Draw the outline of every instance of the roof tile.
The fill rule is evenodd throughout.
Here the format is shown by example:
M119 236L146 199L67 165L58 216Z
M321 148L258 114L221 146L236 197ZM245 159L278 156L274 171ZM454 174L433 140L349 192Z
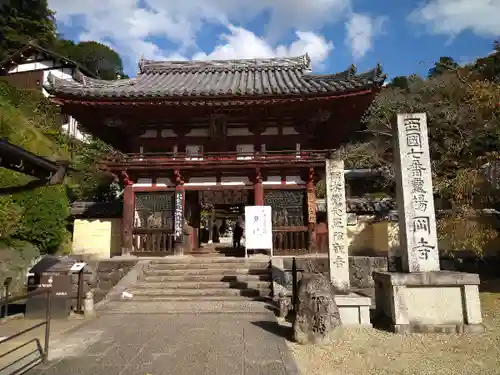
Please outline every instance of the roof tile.
M142 60L139 64L140 72L136 78L112 81L105 81L86 77L77 81L62 80L50 74L46 89L53 95L71 95L81 97L108 98L197 97L240 96L301 95L337 93L379 87L385 79L379 66L368 72L357 75L354 65L344 72L330 75L311 75L309 56L305 55L299 57L287 58L212 61L189 61L185 62L171 61L152 61Z

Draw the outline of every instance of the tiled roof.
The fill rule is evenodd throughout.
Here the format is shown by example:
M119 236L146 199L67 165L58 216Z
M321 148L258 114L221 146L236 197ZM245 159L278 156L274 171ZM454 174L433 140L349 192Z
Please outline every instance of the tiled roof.
M80 97L107 98L181 98L243 96L274 96L323 95L361 91L380 87L385 79L380 66L366 73L357 74L354 66L343 72L330 75L311 75L309 56L305 55L299 57L291 58L209 61L154 61L140 60L138 77L124 80L108 81L91 79L82 75L75 81L63 80L49 74L49 83L44 87L53 95L70 95Z
M378 200L365 198L348 197L346 200L346 209L348 213L352 213L370 215L382 215L387 214L397 209L396 203L393 199L389 198L377 199ZM326 199L317 199L318 211L326 212Z

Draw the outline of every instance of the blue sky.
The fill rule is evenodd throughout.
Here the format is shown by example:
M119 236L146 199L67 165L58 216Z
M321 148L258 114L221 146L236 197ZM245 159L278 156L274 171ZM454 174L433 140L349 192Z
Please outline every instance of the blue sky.
M405 0L179 0L88 0L76 3L65 0L49 0L49 5L56 13L59 29L66 37L76 40L96 40L108 44L122 56L126 72L131 76L135 75L140 56L151 59L214 59L289 56L309 53L313 61L313 70L318 73L332 73L344 70L354 62L360 71L371 69L379 62L390 77L415 73L424 75L440 56L450 56L461 62L469 62L492 51L492 41L500 36L500 0L428 0L424 2Z

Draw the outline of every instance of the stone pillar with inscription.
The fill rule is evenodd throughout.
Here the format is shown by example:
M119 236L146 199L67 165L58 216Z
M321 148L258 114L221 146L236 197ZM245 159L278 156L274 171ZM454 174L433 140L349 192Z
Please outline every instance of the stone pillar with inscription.
M398 114L397 119L397 129L394 133L396 181L397 185L397 198L399 214L399 232L403 271L409 272L435 271L440 270L432 180L432 172L431 168L426 119L426 114Z
M184 182L182 179L179 171L174 171L176 185L175 189L174 202L174 255L179 256L183 255L184 251L184 213L185 195Z
M326 161L326 199L328 226L328 236L329 250L328 254L329 262L329 273L331 282L339 292L347 293L350 287L349 272L349 264L347 240L347 222L344 169L344 161L327 158Z
M475 274L446 271L440 271L432 181L431 159L429 151L426 113L398 114L393 130L395 143L394 154L397 188L399 223L400 248L403 272L374 272L375 294L377 315L387 317L394 331L401 333L411 332L470 333L483 331L478 289L479 276Z

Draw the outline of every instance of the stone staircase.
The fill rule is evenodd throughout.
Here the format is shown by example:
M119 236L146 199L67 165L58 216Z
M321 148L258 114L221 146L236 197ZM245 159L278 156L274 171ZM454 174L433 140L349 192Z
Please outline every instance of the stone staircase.
M171 258L152 260L144 267L136 282L132 283L126 291L132 295L129 299L121 299L122 312L134 306L141 306L143 311L173 312L263 312L265 306L270 306L272 299L272 281L269 257L261 257L253 259L214 257L203 257Z

